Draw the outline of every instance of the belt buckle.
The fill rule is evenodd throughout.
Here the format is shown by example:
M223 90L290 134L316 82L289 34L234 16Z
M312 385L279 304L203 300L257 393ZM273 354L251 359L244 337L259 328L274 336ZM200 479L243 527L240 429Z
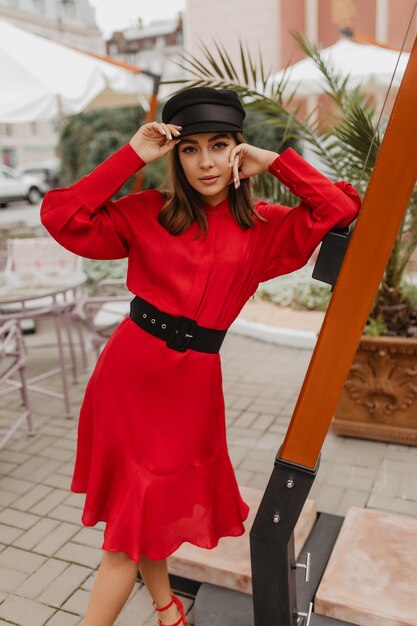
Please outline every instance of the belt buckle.
M171 348L184 353L188 348L194 336L194 332L197 326L197 322L190 318L183 316L177 316L175 319L171 329L170 334L167 340L167 345Z

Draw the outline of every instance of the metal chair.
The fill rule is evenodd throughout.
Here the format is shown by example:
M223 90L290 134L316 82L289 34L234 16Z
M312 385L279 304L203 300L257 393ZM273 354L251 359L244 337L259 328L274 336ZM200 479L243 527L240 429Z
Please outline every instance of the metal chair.
M26 361L26 353L22 335L17 320L11 319L0 325L0 384L8 388L0 390L0 398L16 390L20 390L21 397L24 410L18 418L14 419L12 425L8 425L3 428L4 416L0 423L0 449L2 449L19 427L26 420L28 427L28 435L31 436L35 435L29 403L25 371ZM16 380L17 372L20 379Z
M64 399L66 415L71 417L71 411L67 380L67 369L72 370L73 382L77 382L77 363L74 343L71 330L71 319L75 320L84 368L87 362L84 339L81 322L78 316L73 314L76 305L83 297L85 275L82 271L82 258L64 249L51 236L30 238L12 239L7 240L7 261L4 277L6 285L6 294L0 301L0 319L16 318L21 323L48 318L54 319L56 334L56 344L59 355L59 366L31 380L28 386L29 390ZM60 394L44 388L37 387L33 384L56 374L61 374L63 392ZM64 350L64 344L69 348L70 360L67 366ZM63 332L65 332L65 344L63 340Z
M102 348L116 327L129 313L130 305L133 295L127 288L124 280L118 279L108 279L97 282L95 296L86 297L80 301L75 309L74 314L78 314L81 319L85 319L91 344L95 350L98 357Z

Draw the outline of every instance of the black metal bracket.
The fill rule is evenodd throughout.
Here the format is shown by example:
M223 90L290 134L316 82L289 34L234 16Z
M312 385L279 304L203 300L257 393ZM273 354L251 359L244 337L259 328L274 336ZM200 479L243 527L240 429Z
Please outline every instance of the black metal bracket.
M348 227L341 229L331 229L323 239L312 274L312 278L332 285L331 290L332 292L337 279L343 262L348 245L350 240L351 232Z
M275 465L250 532L250 543L253 593L254 617L255 626L300 626L300 619L305 612L298 609L296 587L296 567L309 568L309 564L296 564L294 547L294 529L318 471L319 461L313 470L284 460L277 455Z

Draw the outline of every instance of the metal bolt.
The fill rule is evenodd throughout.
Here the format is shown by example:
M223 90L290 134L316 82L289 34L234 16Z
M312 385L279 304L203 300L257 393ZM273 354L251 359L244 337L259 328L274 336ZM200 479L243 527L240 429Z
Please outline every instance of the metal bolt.
M273 518L273 522L275 523L279 523L281 519L279 514L274 514Z
M295 484L293 479L289 479L286 481L286 485L288 489L292 489L294 487L294 483Z

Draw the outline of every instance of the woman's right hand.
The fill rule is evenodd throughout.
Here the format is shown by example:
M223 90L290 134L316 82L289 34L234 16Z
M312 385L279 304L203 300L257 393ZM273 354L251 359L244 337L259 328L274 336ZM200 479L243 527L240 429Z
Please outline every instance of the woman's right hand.
M151 122L141 126L129 142L132 147L145 163L149 163L159 158L164 156L172 150L179 139L180 135L181 126L174 125L155 122Z

